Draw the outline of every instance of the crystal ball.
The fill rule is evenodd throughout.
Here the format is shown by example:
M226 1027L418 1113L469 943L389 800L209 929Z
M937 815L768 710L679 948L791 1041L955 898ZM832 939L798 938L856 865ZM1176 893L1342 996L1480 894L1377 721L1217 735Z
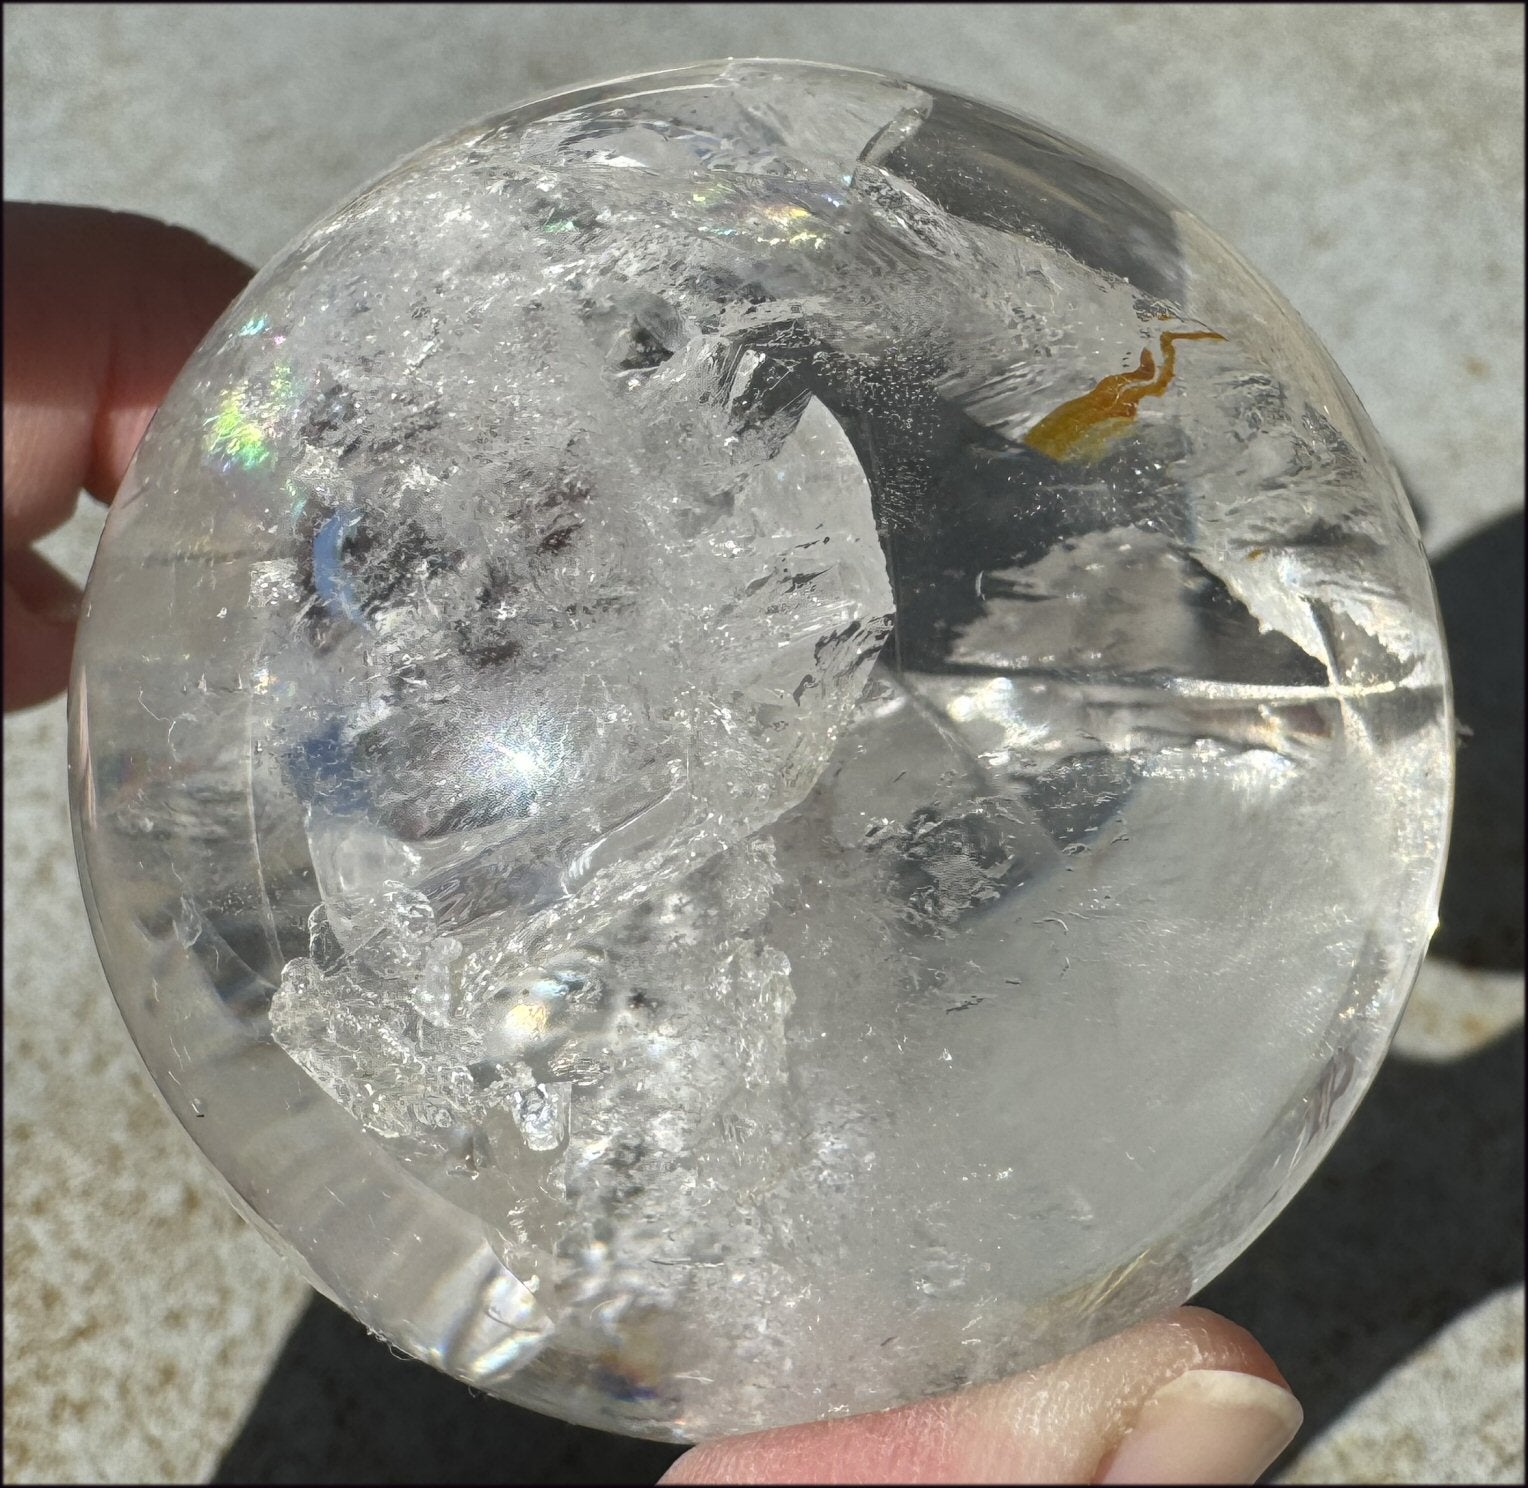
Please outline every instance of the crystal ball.
M250 1220L323 1292L388 1341L481 1390L590 1426L678 1441L890 1406L1038 1364L1186 1299L1242 1250L1310 1174L1376 1071L1435 922L1453 774L1449 684L1429 571L1403 490L1353 392L1288 305L1199 221L1117 165L1012 113L904 79L818 64L729 60L562 93L458 130L388 170L273 260L205 339L154 419L109 519L91 578L72 687L71 772L79 857L97 943L122 1013L159 1089Z

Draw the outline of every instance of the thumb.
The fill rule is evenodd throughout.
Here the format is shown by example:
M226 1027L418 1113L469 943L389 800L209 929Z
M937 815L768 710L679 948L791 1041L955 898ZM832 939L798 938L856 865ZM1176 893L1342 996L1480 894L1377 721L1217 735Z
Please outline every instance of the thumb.
M699 1445L679 1459L661 1481L666 1484L865 1483L1253 1483L1291 1441L1302 1419L1301 1409L1268 1355L1245 1330L1202 1308L1182 1308L1051 1364L1001 1382L879 1413L782 1429Z

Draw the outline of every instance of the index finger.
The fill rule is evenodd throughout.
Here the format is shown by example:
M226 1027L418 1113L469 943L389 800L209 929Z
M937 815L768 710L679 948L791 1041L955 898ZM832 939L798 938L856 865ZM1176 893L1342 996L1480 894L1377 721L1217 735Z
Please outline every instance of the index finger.
M103 501L111 500L154 411L205 332L249 280L250 269L194 233L146 217L91 208L7 202L4 209L4 545L7 552L29 544L67 520L82 488Z

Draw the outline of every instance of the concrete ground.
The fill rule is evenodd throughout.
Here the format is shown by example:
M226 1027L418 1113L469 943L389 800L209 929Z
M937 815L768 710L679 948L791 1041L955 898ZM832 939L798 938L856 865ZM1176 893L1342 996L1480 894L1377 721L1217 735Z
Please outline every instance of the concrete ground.
M1183 201L1270 275L1334 353L1398 459L1437 566L1463 719L1475 732L1460 761L1459 814L1441 932L1389 1063L1329 1162L1277 1223L1202 1299L1256 1330L1307 1403L1307 1430L1274 1474L1287 1483L1520 1482L1524 1479L1522 1221L1523 8L1509 5L1321 6L526 5L498 6L10 5L5 9L5 196L133 209L187 225L259 264L362 179L445 129L524 97L597 78L723 55L798 56L899 71L1006 104L1121 159ZM304 1288L226 1205L189 1143L153 1099L100 973L75 879L65 797L63 706L58 702L5 720L5 1480L10 1481L652 1481L669 1453L576 1430L484 1400L384 1350ZM46 550L79 578L86 571L101 516L88 502Z

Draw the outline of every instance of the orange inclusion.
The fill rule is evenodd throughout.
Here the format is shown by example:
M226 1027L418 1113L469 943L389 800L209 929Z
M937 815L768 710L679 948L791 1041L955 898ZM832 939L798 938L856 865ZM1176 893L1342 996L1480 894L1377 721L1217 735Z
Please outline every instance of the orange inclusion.
M1055 408L1026 433L1023 443L1055 460L1091 462L1101 457L1115 438L1127 430L1137 414L1142 398L1161 395L1171 382L1175 368L1174 342L1181 340L1225 340L1221 334L1211 331L1165 332L1159 337L1162 362L1159 372L1150 348L1143 349L1136 369L1104 378L1092 390Z

